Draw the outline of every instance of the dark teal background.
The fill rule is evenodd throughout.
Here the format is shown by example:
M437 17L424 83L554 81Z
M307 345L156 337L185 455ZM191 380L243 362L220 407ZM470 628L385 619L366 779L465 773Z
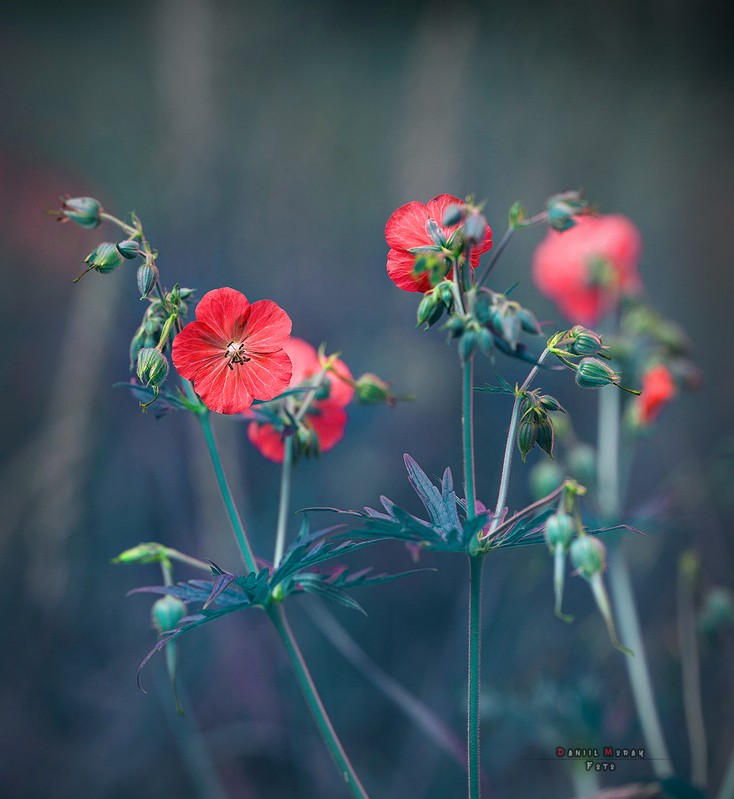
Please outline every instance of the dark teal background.
M319 462L297 468L294 506L374 504L381 492L413 510L401 457L408 450L431 475L450 465L459 475L459 368L441 333L414 330L415 297L397 290L385 276L384 222L399 204L445 192L484 198L497 241L511 203L520 198L534 213L553 192L581 186L602 211L629 215L644 236L642 275L650 301L689 331L704 379L700 392L680 398L641 447L630 488L627 514L664 494L669 515L628 547L661 713L680 777L690 776L676 627L676 560L684 548L694 547L702 561L701 590L732 583L731 464L734 129L731 50L723 4L662 2L480 4L169 1L7 5L0 30L0 300L3 328L0 589L3 600L0 670L0 795L28 798L218 797L194 751L204 746L228 797L340 797L344 793L293 682L272 631L257 613L225 620L182 640L182 673L189 723L173 717L160 659L143 675L148 697L135 688L135 667L155 639L148 622L149 600L125 591L159 579L154 567L112 567L109 558L142 540L161 540L235 571L240 565L193 420L179 415L156 421L111 384L127 378L127 346L142 311L130 266L71 285L85 255L112 231L83 231L44 216L63 193L95 195L113 213L139 212L156 247L163 278L205 291L225 284L288 309L296 334L339 351L355 373L375 371L418 399L393 409L352 408L346 440ZM582 791L553 757L554 746L641 745L621 655L612 650L585 585L570 579L567 604L578 619L568 628L552 615L551 565L544 550L501 551L488 562L483 667L488 701L482 739L489 797L569 797ZM438 570L361 593L368 617L334 611L377 664L429 704L461 738L464 730L466 569L462 559L425 558ZM462 796L463 773L326 641L307 617L308 599L294 601L293 620L327 705L365 783L379 799ZM244 424L217 418L223 453L259 553L271 556L279 471L246 444ZM713 787L721 779L732 745L734 639L731 628L702 643L703 690ZM477 399L479 498L493 501L510 409L506 398L484 394ZM519 235L496 272L496 289L521 281L515 296L544 319L562 321L529 280L529 262L540 231ZM546 385L570 409L585 440L593 439L596 396L554 374ZM483 365L477 381L523 378L524 369L502 359ZM382 569L409 568L409 555L398 545L371 550ZM605 786L651 778L650 763L620 767ZM510 507L526 502L526 473L516 468Z

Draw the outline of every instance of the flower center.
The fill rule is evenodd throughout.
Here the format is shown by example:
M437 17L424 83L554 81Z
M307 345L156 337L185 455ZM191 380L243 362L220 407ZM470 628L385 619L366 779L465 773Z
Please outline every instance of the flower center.
M233 341L228 344L224 353L224 357L228 360L228 367L233 370L234 368L234 364L243 364L249 361L251 359L245 353L245 346L243 342L237 343Z

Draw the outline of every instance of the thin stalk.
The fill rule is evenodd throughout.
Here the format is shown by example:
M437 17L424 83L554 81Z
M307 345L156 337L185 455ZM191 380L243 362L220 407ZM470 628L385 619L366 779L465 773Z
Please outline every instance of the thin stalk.
M515 445L515 441L519 419L519 412L523 394L528 389L549 353L549 349L547 347L541 354L536 364L531 370L522 385L516 392L506 443L501 476L494 516L489 530L486 537L490 537L495 533L501 522L501 515L506 503Z
M644 738L651 753L652 767L658 779L664 779L673 775L671 760L664 737L654 698L653 688L628 566L620 545L610 552L609 577L610 592L622 639L635 653L635 657L626 657L625 662L635 705ZM599 506L606 521L613 522L617 520L621 507L621 497L619 491L621 406L620 395L613 385L599 391L599 415L597 469L598 495Z
M467 506L467 518L474 518L476 511L475 470L474 457L473 408L473 356L467 359L462 359L462 427L463 449L463 472Z
M250 544L241 518L233 497L222 463L213 429L211 424L210 413L205 409L196 414L202 429L219 488L228 517L244 562L249 572L257 572L256 560Z
M341 744L321 700L297 642L294 637L286 616L282 603L277 603L269 608L267 612L277 631L284 645L300 688L320 733L354 799L369 799L368 795L355 772L352 765Z
M707 739L702 705L700 665L697 635L694 593L694 585L697 563L689 552L680 557L678 573L678 606L677 611L678 633L683 689L684 709L691 756L691 781L697 788L705 788L707 784Z
M118 218L106 212L102 211L99 215L101 219L103 219L117 225L126 233L131 236L137 235L140 232L135 228L129 225Z
M475 284L478 286L482 286L491 273L510 242L515 232L515 227L508 227L496 248L495 248L480 277Z
M727 767L721 786L717 795L717 799L734 799L734 748L730 755L728 762Z
M284 457L282 465L280 491L273 566L276 570L282 559L285 548L287 525L291 491L293 458L293 436L286 436L284 443Z
M467 730L468 782L468 799L480 799L480 764L481 760L480 745L481 656L481 600L484 557L480 556L469 556L469 619L468 642L468 675Z

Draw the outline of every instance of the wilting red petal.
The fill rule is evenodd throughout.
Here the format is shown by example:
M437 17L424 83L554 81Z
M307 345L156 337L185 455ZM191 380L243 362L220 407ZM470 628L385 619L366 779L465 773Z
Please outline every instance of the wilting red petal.
M648 424L652 423L675 395L676 388L670 372L664 365L661 364L647 371L642 378L642 392L637 401L640 418L643 423Z
M399 288L408 291L425 293L432 288L428 273L423 273L417 276L412 275L415 262L415 255L401 250L391 249L388 254L387 265L388 276Z
M259 352L263 353L272 352L282 349L291 332L292 324L291 320L287 313L274 302L270 300L260 300L253 303L250 307L250 314L247 324L247 331L248 337L245 343L246 351L251 352Z
M248 426L248 439L260 452L263 456L276 463L282 463L284 458L284 444L283 439L278 431L276 431L273 425L265 423L251 422Z
M641 249L639 232L629 220L622 216L611 215L599 217L580 216L575 227L563 232L549 230L546 237L536 249L533 260L533 277L540 291L557 303L562 313L575 322L590 325L595 324L603 314L618 301L619 295L637 292L641 287L637 266ZM596 259L601 259L612 267L612 286L594 285L593 266Z
M247 322L251 306L244 294L231 288L223 287L206 293L199 302L196 308L196 320L208 325L226 346L230 342L239 338Z
M348 418L346 411L339 405L334 402L328 400L318 403L313 414L307 412L308 422L315 432L318 438L320 450L324 452L332 448L342 439Z

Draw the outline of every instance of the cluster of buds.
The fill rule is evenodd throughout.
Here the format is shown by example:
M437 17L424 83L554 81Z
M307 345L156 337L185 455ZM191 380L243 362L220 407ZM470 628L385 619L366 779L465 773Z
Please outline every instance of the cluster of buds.
M579 506L579 497L586 493L586 489L574 480L566 480L563 484L557 509L545 522L544 531L545 540L554 559L554 577L555 613L558 618L570 622L574 618L562 612L562 603L564 586L566 557L569 557L576 574L582 577L590 584L595 601L607 627L610 639L615 647L628 654L632 653L618 641L610 604L602 576L606 566L606 548L599 538L588 534L582 524Z
M449 205L444 214L443 221L443 226L450 226L462 224L461 233L461 239L466 246L472 247L478 245L483 241L488 223L482 212L484 203L476 205L471 197L466 202Z
M536 444L552 458L555 439L553 421L548 412L564 411L558 400L549 395L544 395L537 389L535 390L525 390L522 395L519 412L520 416L517 431L517 443L523 462Z
M458 339L459 351L462 358L466 360L470 358L477 347L486 355L491 356L496 346L500 346L506 351L513 352L517 350L522 331L535 335L542 333L541 326L534 314L516 302L510 300L504 295L485 288L473 288L467 293L468 309L466 313L454 312L443 327L453 339Z
M590 214L589 204L583 199L579 191L567 191L551 196L547 202L546 209L547 223L552 229L563 232L577 225L576 218L581 215Z
M594 389L613 384L628 393L637 394L641 393L621 386L621 374L612 369L607 362L610 357L600 335L578 324L569 330L556 333L548 340L547 347L548 351L555 356L566 366L575 372L575 381L580 387Z

